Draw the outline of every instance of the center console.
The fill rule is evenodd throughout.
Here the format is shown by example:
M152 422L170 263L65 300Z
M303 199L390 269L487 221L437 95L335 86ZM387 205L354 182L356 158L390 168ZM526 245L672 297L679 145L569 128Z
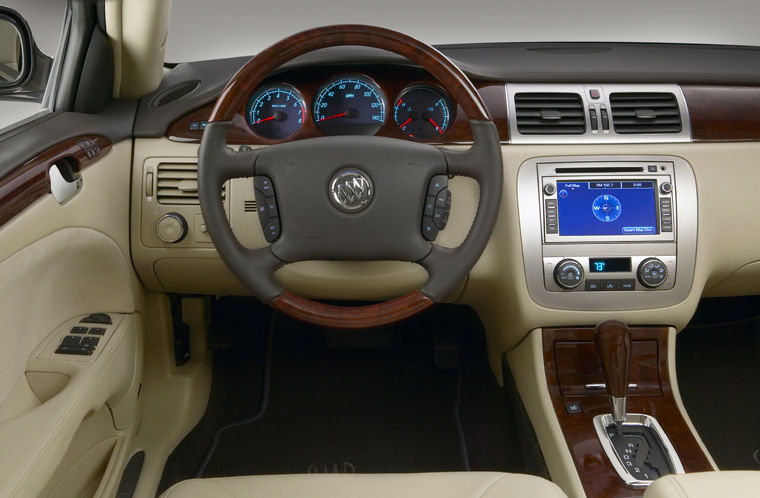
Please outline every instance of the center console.
M695 260L697 229L697 209L696 186L691 167L681 158L664 156L593 157L553 157L532 159L522 164L518 176L518 193L524 261L529 293L538 304L557 309L590 310L629 310L669 306L686 299L692 282Z

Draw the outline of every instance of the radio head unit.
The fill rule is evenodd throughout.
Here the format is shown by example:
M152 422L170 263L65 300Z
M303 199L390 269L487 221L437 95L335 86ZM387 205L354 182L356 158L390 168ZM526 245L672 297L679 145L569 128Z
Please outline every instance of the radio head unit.
M675 241L675 193L673 178L672 164L644 164L622 168L611 165L597 164L563 166L555 164L538 164L541 189L543 233L545 243L552 244L594 242L662 242Z

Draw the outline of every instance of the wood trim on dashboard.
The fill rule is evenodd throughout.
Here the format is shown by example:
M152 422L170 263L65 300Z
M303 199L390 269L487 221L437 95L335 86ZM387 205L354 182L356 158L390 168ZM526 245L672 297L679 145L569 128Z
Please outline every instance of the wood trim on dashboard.
M691 124L693 140L697 142L745 141L760 140L760 87L714 86L683 85L682 90L687 103Z
M7 222L20 212L44 195L50 192L49 170L52 165L61 160L67 160L72 162L72 167L79 172L93 162L99 159L110 150L112 144L108 138L98 135L83 135L63 141L38 154L20 166L14 169L11 173L0 180L0 226ZM88 156L81 143L88 140L94 141L99 150L98 154Z
M585 491L589 498L635 497L642 496L645 490L626 486L612 467L599 441L593 423L594 415L609 413L610 409L605 391L579 391L578 387L561 383L560 379L568 379L567 370L588 375L580 381L585 381L590 377L604 380L598 356L588 354L594 348L594 328L550 328L543 330L544 365L548 388L554 409ZM649 414L657 419L674 446L686 472L701 472L714 470L689 428L675 402L668 369L668 329L664 327L631 327L632 355L629 382L636 383L645 378L647 385L646 393L631 393L628 397L628 412ZM581 402L582 413L569 415L564 404L570 401ZM659 377L659 387L651 384ZM652 375L651 369L657 369L656 375Z
M433 305L433 301L427 297L418 290L401 297L380 303L364 306L351 307L332 305L311 300L286 291L271 302L272 307L290 316L303 321L325 327L344 329L372 328L394 323L417 314Z

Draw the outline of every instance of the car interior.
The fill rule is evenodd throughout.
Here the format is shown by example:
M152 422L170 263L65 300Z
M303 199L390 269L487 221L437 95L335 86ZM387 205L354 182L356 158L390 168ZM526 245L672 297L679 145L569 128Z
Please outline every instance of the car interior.
M760 205L760 46L628 41L508 41L443 43L417 38L392 25L317 23L241 56L172 60L165 50L181 0L67 0L56 53L44 52L22 8L0 8L0 196L0 497L377 497L760 497L760 240L756 215Z

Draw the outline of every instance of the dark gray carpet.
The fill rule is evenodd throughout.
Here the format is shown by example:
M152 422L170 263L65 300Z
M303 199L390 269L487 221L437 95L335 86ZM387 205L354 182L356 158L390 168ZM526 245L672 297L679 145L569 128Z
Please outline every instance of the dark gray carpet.
M703 302L692 324L677 337L677 368L679 384L684 404L697 430L721 470L760 470L760 369L760 321L746 318L760 313L760 301L756 298L707 300Z

